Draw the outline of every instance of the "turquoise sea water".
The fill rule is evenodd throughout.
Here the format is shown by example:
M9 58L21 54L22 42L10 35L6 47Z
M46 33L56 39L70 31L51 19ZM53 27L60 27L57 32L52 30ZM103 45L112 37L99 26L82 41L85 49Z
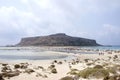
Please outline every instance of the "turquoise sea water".
M120 50L120 46L95 46L91 47L80 47L83 48L87 49L91 49L98 50L96 49L103 50Z
M53 53L49 53L43 52L45 51L37 48L31 47L0 47L0 61L1 59L10 60L23 60L21 59L25 60L23 59L32 60L39 60L54 59L65 58L69 57L65 55L59 55L59 57L56 53L56 55L49 55ZM80 48L91 49L98 50L96 49L103 50L120 50L120 46L99 46L97 47L78 47ZM88 54L87 52L81 52L84 54ZM95 53L95 52L90 53L89 51L89 55L90 54Z
M57 55L53 54L55 55L50 55L53 53L47 53L44 51L38 49L27 47L28 48L22 47L23 48L19 47L0 47L0 59L5 60L40 60L55 59L64 58L68 56L64 55L59 55L55 54Z

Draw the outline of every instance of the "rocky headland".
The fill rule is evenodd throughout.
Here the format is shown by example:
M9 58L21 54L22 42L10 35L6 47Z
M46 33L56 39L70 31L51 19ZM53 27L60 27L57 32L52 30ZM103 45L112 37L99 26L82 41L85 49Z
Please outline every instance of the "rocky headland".
M63 33L57 33L59 34L55 34L46 36L32 37L22 38L20 42L21 43L19 43L15 46L99 46L98 42L97 44L95 40L89 39L84 38L76 37L69 36Z

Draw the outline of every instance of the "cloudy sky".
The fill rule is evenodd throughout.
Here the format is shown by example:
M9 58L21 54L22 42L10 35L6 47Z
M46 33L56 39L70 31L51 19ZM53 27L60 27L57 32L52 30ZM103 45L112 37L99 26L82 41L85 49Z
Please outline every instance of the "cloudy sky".
M101 44L112 45L120 45L120 0L0 0L0 45L15 44L19 42L22 37L36 36L47 35L57 33L65 33L69 35L93 39L97 40L97 42Z

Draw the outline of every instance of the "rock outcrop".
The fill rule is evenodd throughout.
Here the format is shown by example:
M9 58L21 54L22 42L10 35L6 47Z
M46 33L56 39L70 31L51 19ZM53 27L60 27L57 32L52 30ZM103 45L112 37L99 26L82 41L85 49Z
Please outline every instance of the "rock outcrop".
M16 45L19 46L97 46L100 44L97 44L95 40L88 39L77 37L72 37L67 35L63 33L58 33L60 34L55 34L47 36L34 37L22 38L21 42Z

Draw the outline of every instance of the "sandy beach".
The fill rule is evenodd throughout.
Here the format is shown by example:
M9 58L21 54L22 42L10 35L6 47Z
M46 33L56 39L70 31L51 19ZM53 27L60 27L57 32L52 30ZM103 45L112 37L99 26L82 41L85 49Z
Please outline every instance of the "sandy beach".
M69 49L71 50L66 49L70 52L57 52L56 48L53 49L55 50L49 51L47 49L47 53L53 53L52 55L63 55L72 56L72 57L68 59L66 58L59 59L41 60L20 60L12 61L0 62L0 80L120 80L120 52L118 51L109 51L90 50L82 49L78 51L83 52L94 52L97 54L83 54L81 53L77 54L72 52L71 49L74 49L72 48ZM76 48L75 50L77 50ZM49 55L51 54L47 54Z

